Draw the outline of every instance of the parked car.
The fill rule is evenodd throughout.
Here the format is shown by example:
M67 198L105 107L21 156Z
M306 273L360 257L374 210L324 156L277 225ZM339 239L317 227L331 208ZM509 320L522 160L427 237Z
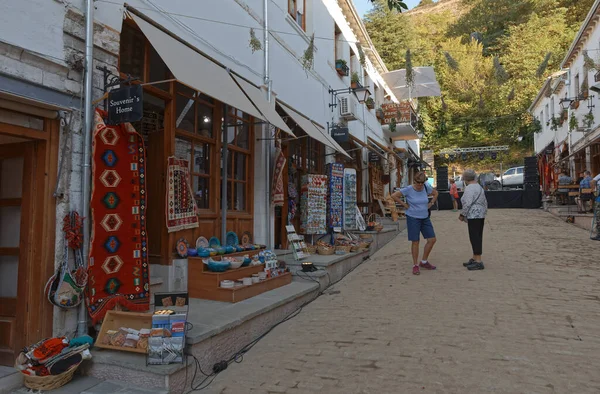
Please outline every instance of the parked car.
M502 177L497 178L498 181L500 181L503 187L522 187L524 182L524 169L523 165L518 167L509 168L509 169L505 171Z

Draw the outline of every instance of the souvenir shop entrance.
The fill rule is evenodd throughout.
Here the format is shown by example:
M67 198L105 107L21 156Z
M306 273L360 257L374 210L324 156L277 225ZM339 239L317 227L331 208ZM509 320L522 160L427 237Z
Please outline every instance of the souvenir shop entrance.
M58 121L32 117L0 109L0 365L12 366L19 349L52 334L52 308L48 308L41 297L45 283L52 274L54 257L54 227L55 207L51 197L55 182ZM4 119L18 124L1 123Z

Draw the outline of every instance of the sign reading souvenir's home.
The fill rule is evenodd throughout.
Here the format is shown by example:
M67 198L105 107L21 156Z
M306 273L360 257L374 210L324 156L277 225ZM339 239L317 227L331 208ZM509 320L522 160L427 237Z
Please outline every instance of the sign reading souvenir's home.
M349 140L349 129L346 127L338 127L332 129L332 136L336 142L348 142Z
M111 91L108 96L108 119L107 124L114 125L131 122L135 122L141 120L143 115L143 89L141 85L133 85L131 86L127 86Z
M381 160L381 156L380 156L375 152L369 152L368 158L369 160L369 162L378 162Z

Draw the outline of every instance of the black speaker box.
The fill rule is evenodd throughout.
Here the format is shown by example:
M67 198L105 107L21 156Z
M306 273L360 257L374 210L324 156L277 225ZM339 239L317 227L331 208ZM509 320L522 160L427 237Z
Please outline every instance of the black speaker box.
M542 204L541 201L541 194L542 194L539 190L539 185L537 190L524 190L522 200L523 208L534 209L540 208Z
M540 187L539 182L525 182L523 186L525 191L532 190L539 190Z

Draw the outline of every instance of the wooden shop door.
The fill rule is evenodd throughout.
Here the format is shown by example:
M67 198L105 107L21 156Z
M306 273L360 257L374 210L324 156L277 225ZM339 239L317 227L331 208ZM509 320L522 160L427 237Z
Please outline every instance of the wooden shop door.
M32 173L32 156L34 142L0 144L0 365L14 366L14 359L20 349L26 345L23 341L25 337L24 333L27 329L25 325L27 302L27 278L28 263L27 259L28 237L31 215L31 179L26 175Z

